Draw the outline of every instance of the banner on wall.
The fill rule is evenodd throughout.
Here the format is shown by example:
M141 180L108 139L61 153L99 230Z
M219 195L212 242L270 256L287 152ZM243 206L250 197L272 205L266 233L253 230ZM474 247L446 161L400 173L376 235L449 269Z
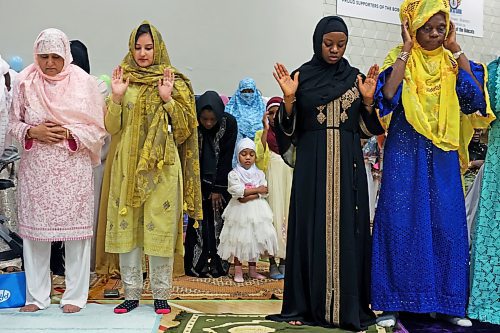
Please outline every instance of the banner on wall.
M372 1L366 0L337 0L337 15L352 17L380 22L396 24L400 25L399 10L402 0L376 0ZM456 24L458 34L466 35L476 37L483 37L484 0L449 0L451 9L451 20Z

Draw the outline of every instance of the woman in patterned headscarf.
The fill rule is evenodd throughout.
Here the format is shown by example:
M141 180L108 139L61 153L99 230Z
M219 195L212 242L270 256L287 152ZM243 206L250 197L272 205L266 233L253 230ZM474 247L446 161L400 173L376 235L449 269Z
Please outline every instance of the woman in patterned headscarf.
M468 326L472 323L464 318L467 301L468 271L468 242L465 209L460 170L460 165L467 166L467 148L475 128L486 127L494 118L487 106L484 95L485 67L468 61L456 40L455 26L450 21L449 2L444 0L405 0L400 9L403 44L390 52L383 65L375 96L382 120L389 129L384 154L384 175L374 223L372 267L372 307L376 310L442 314L443 318L457 325ZM395 315L378 322L386 327L395 323Z
M157 28L145 22L132 32L129 42L129 51L118 68L114 70L112 80L112 93L107 103L108 111L105 121L106 127L113 137L111 147L114 151L107 160L112 162L107 214L106 239L106 251L120 254L120 270L125 289L125 302L115 308L115 313L126 313L138 306L142 291L142 252L149 256L149 273L154 300L154 305L156 313L167 313L171 311L167 301L171 287L174 253L183 254L182 234L183 207L192 219L202 220L200 177L200 171L198 157L197 118L194 101L194 96L189 79L172 67L162 38Z
M471 281L472 281L468 311L468 317L500 325L500 291L499 287L500 275L500 182L499 154L500 150L500 122L496 120L490 129L488 141L488 150L484 166L481 192L479 202L478 216L472 231ZM489 78L488 83L491 105L496 116L500 115L500 57L488 65Z
M24 149L19 170L18 196L19 218L19 233L24 239L24 262L27 284L26 304L20 311L31 312L47 308L50 304L51 279L49 269L51 241L64 241L66 254L66 290L60 302L64 312L77 312L86 305L89 286L91 239L93 234L93 208L94 200L92 166L100 164L100 155L105 133L103 99L99 93L96 80L78 67L72 64L69 41L64 33L56 29L48 29L41 32L34 44L34 63L20 73L14 88L13 105L13 116L10 123L10 133L23 145Z

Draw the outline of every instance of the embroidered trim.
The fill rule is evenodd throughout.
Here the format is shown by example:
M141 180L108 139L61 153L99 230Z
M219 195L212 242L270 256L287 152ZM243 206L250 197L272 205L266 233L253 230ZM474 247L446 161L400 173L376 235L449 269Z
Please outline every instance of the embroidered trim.
M331 101L328 105L327 114L327 145L326 168L326 245L326 287L325 308L326 320L328 323L332 323L331 311L333 288L332 263L333 262L332 243L333 199L332 201L333 185L333 175L334 133L332 129L334 121L333 118L333 106Z
M374 136L368 129L364 121L362 116L360 115L359 119L359 123L361 131L367 136L371 137Z
M333 198L333 254L334 258L333 263L333 300L334 304L333 309L333 316L332 320L335 325L339 327L340 319L340 176L341 163L340 158L340 130L338 129L340 112L340 102L338 99L334 101L334 123L337 128L333 129L334 137L333 181L334 179Z
M319 112L317 116L317 119L320 124L323 124L326 119L327 121L327 117L323 112L326 106L327 105L320 105L322 106L318 106L317 109ZM328 114L328 111L327 112Z

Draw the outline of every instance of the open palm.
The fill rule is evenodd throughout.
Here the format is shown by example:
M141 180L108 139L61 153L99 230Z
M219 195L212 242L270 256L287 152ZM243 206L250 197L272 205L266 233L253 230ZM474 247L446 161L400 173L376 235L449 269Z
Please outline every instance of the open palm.
M284 96L291 96L295 95L298 87L299 81L299 72L295 73L293 79L286 68L283 64L278 63L274 65L275 72L274 70L273 75L280 86Z
M358 75L358 87L361 94L365 100L373 101L374 94L376 89L379 72L379 67L376 63L375 65L371 66L369 71L364 81L360 75Z

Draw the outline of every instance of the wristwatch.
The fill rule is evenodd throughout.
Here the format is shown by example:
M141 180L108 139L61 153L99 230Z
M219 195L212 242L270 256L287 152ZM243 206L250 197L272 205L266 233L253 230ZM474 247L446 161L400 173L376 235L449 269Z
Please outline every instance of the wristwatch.
M458 60L458 59L463 53L464 55L464 51L462 50L461 50L459 51L458 51L452 54L454 59L457 60Z

